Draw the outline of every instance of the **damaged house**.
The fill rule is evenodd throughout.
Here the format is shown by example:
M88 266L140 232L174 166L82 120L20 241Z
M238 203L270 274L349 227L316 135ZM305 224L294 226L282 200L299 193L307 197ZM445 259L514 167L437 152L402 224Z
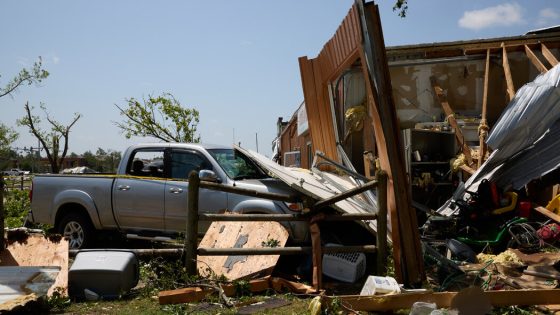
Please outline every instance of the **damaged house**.
M556 27L511 37L387 47L386 51L394 100L403 142L407 176L412 190L413 200L432 208L438 208L451 196L459 180L466 180L478 166L480 147L480 130L484 134L492 128L518 89L558 63L560 39L560 29ZM308 84L314 78L304 71L307 64L322 64L322 57L332 48L335 54L343 54L349 40L357 30L347 27L348 16L331 41L316 59L300 58L305 100L279 134L279 150L283 165L311 168L314 152L318 150L336 160L341 160L341 153L345 155L359 173L369 176L366 172L374 168L371 157L377 157L374 128L367 109L365 81L359 54L353 51L345 54L346 64L340 66L339 74L328 81L327 94L320 99L313 99L314 86ZM553 197L550 187L538 200L547 201ZM462 166L463 171L457 172L458 166ZM338 143L344 152L337 149Z
M375 18L360 19L375 9L354 6L332 37L315 58L301 57L299 61L304 95L304 101L287 123L279 119L276 155L281 165L311 168L317 151L367 177L373 177L375 168L387 170L391 179L389 203L393 231L412 231L418 224L416 211L407 208L437 209L449 199L460 183L468 180L490 155L486 142L488 134L521 87L558 64L560 31L558 27L534 31L518 36L389 47L384 47L380 22L375 26ZM415 282L416 270L408 264L418 255L418 235L401 235L397 241L393 232L394 255L408 258L400 265L403 278ZM553 185L535 190L532 200L545 204L556 194ZM535 172L536 179L544 173Z

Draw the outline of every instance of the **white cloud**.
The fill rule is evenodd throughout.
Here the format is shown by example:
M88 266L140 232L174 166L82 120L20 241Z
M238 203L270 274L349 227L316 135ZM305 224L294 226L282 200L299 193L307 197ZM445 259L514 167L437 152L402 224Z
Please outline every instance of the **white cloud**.
M540 10L538 18L536 24L539 26L551 26L555 25L560 24L560 13L555 10L556 9L550 8L547 8Z
M58 56L54 55L52 57L52 61L54 64L58 64L60 62L60 58Z
M479 10L466 11L458 22L459 26L466 29L479 30L490 27L509 26L519 24L523 24L524 22L522 11L523 9L518 3L506 3L503 4Z

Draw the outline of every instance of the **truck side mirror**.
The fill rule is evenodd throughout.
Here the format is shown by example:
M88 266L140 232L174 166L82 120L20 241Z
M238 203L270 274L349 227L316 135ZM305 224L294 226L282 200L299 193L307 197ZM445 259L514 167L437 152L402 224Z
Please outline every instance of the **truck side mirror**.
M214 171L205 169L199 171L199 177L201 181L205 181L212 182L221 183L221 182L220 178L216 175Z

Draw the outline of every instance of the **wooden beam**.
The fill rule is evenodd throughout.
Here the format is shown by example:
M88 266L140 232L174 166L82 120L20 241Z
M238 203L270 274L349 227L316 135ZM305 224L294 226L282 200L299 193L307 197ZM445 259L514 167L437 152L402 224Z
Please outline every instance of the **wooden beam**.
M526 45L524 45L526 54L529 59L532 63L537 69L539 71L542 73L544 73L548 71L548 70L542 63L530 48Z
M552 53L546 46L544 43L541 43L541 51L543 55L547 60L553 67L557 65L559 62L555 56Z
M381 22L379 14L378 6L371 2L364 4L363 0L356 0L362 29L363 46L361 50L361 62L368 95L368 103L375 130L376 143L379 149L381 168L388 173L389 182L388 193L388 209L391 215L393 250L397 278L404 284L413 286L421 284L425 277L416 213L412 206L412 197L405 170L404 153L402 137L398 123L391 83Z
M328 301L336 299L354 311L375 312L383 312L411 308L415 302L423 302L436 303L438 308L448 308L452 306L453 299L458 295L458 292L430 292L428 293L409 293L389 295L373 296L346 296L326 297ZM560 289L546 289L542 290L536 289L529 289L525 290L512 290L490 291L483 292L484 296L489 300L492 306L499 307L517 305L521 306L534 305L546 305L557 304L560 299Z
M490 50L487 50L485 68L482 108L481 119L479 126L479 151L478 168L480 168L485 158L487 150L487 145L485 141L488 134L488 127L486 118L487 116L487 108L488 96L489 82L490 60Z
M538 212L544 215L549 218L558 223L560 223L560 216L545 208L537 205L535 204L533 204L533 208Z
M504 76L505 76L507 87L507 92L509 100L510 101L514 98L515 92L515 90L513 82L510 68L507 54L507 50L505 45L502 41L501 48L502 46L503 62Z
M431 76L430 80L436 96L442 107L449 123L451 127L455 129L455 135L458 143L462 151L465 156L467 163L469 167L473 164L470 147L466 143L460 127L459 126L454 116L454 113L445 96L442 89L437 82L435 77Z

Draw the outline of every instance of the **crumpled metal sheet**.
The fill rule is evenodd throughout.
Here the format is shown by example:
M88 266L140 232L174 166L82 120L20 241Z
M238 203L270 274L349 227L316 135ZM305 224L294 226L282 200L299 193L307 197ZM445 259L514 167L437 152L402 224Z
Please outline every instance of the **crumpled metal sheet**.
M36 267L14 266L7 266L5 267L0 267L0 311L11 311L18 307L23 306L29 302L34 301L41 297L46 296L49 289L54 283L61 267Z
M500 187L506 187L511 186L514 190L518 190L522 188L533 179L543 176L556 169L560 166L560 120L558 120L549 130L546 134L533 145L511 159L507 161L488 178L493 181Z
M478 184L482 179L486 178L497 183L499 187L519 189L532 180L540 177L560 167L560 65L557 65L547 72L538 76L534 81L526 84L518 90L514 98L504 111L491 131L486 143L494 150L488 159L483 164L469 179L464 186L460 186L454 194L453 198L447 201L437 212L446 215L455 212L449 208L451 201L464 197L465 191L476 191Z
M514 98L504 111L491 131L486 143L494 150L490 157L482 166L467 182L465 186L468 188L510 158L533 145L560 117L560 64L545 73L540 75L532 82L526 84L518 90Z

